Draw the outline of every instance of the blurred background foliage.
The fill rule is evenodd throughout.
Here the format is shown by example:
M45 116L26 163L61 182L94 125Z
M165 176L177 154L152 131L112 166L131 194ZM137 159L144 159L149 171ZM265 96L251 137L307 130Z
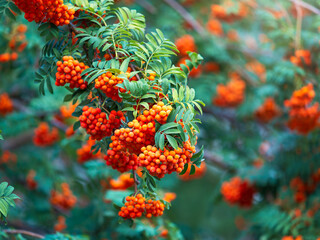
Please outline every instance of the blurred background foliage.
M319 200L319 187L302 202L295 202L294 191L288 187L292 179L298 177L307 182L320 165L319 158L319 130L315 129L307 135L300 135L288 129L286 123L289 117L284 101L290 98L293 92L311 82L316 92L315 102L319 102L319 49L320 3L314 0L298 1L279 0L275 1L253 0L234 1L230 0L126 0L116 3L136 9L146 16L148 31L160 28L168 39L176 40L186 35L192 36L196 49L206 60L191 79L190 86L196 89L196 96L206 103L202 120L202 132L198 140L198 146L205 145L206 172L196 179L184 181L174 174L159 183L162 192L175 192L177 197L172 203L172 208L166 212L163 219L157 219L154 225L141 220L136 222L133 228L126 223L119 225L116 211L109 200L121 202L126 192L113 190L104 183L119 176L117 172L106 167L104 162L97 160L89 161L83 164L78 163L77 149L81 148L85 140L81 131L69 138L65 137L65 131L75 121L72 117L65 122L58 121L66 90L54 87L54 94L40 95L34 80L45 39L39 35L36 24L27 22L21 15L15 21L3 15L0 30L0 53L14 52L9 46L17 28L22 24L28 27L22 42L28 43L16 60L0 62L0 93L8 93L13 102L14 112L0 117L0 128L5 141L1 142L1 153L0 178L16 188L15 192L22 200L16 202L18 206L11 210L7 220L9 227L25 229L43 234L52 234L59 215L65 216L67 228L62 231L74 235L87 235L94 239L159 239L163 229L169 230L168 239L280 239L285 235L296 236L301 235L306 239L317 239L320 231L319 212L315 206ZM248 179L257 190L250 210L227 204L220 192L221 184L236 175ZM222 108L212 103L219 85L230 82L230 72L237 72L246 85L243 102L236 107ZM62 182L67 182L78 200L76 207L70 211L62 211L51 206L49 198L52 189L59 189ZM58 128L60 141L49 147L41 148L33 144L34 129L43 121L48 122L50 126ZM255 113L268 97L272 97L279 107L282 114L267 124L257 121ZM212 14L213 4L230 7L225 9L229 15L239 13L242 3L246 8L245 14L232 20L222 20ZM307 49L311 54L311 64L296 65L290 59L297 49ZM251 71L248 63L261 63L261 71ZM208 63L214 63L214 69L208 70ZM187 46L191 41L185 40L182 45ZM177 64L182 57L178 55L175 60ZM33 188L30 182L34 181L37 186ZM34 177L30 177L30 171L34 171ZM299 21L303 24L300 30Z

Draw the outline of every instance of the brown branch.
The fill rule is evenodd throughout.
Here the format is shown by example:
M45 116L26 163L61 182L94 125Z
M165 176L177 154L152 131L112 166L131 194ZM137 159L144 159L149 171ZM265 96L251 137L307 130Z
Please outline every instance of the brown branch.
M214 155L205 151L204 154L204 159L209 163L210 163L216 167L220 169L231 173L235 173L236 171L237 170L233 167L224 162L223 161L220 157Z
M198 34L202 36L205 36L206 31L200 23L194 19L194 17L182 6L177 2L174 0L162 0L165 2L181 15L182 18L190 24L195 31L197 31Z
M7 230L4 230L5 233L10 234L21 234L29 236L40 239L44 239L45 237L42 235L28 231L24 230L5 229Z
M134 170L132 170L133 174L134 182L135 194L137 194L138 190L138 186L140 183L137 178L136 171Z
M320 10L317 8L313 6L308 3L304 2L300 0L289 0L292 2L298 5L299 5L304 8L309 10L314 13L318 15L320 15Z
M154 14L157 12L157 9L150 3L146 0L136 0L137 5L138 4L149 12L149 13Z

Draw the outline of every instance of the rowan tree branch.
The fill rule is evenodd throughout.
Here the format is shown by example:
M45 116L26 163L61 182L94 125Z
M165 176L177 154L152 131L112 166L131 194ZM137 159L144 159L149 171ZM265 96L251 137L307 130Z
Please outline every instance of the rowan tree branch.
M300 0L289 0L292 2L298 5L299 5L304 8L309 10L314 13L318 15L320 15L320 9L319 9L315 7L310 4Z
M28 231L24 230L23 230L7 229L3 231L8 234L20 234L29 236L40 239L44 239L45 237L42 235Z
M180 14L183 19L188 22L197 33L202 36L205 36L206 31L200 23L194 19L194 17L182 6L177 2L174 0L162 0L170 6L176 11Z

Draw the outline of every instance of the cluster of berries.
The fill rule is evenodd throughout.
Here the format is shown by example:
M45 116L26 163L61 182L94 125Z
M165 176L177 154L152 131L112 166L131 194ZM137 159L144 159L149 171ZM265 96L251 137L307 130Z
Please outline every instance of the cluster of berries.
M25 33L27 30L27 26L23 24L21 24L16 27L10 35L11 38L8 44L10 51L11 52L6 52L2 54L0 54L0 62L4 62L13 61L17 60L19 55L18 54L17 52L22 52L25 48L27 45L27 41L25 41Z
M36 173L34 170L30 170L27 175L26 180L27 187L31 190L33 190L37 188L38 184L35 179Z
M313 173L309 181L305 182L299 177L297 177L293 178L290 182L290 186L291 188L294 192L294 198L297 203L300 203L305 202L306 198L307 195L313 193L316 189L318 185L320 182L320 169L319 169Z
M119 111L118 112L114 111L111 111L109 115L109 119L107 119L107 115L104 111L103 113L100 108L96 108L85 106L84 105L82 114L79 118L80 122L82 128L86 129L87 133L95 140L100 140L105 137L113 135L112 134L113 130L119 128L121 124L122 121L125 121L125 118L123 112Z
M249 8L243 3L241 2L237 3L237 6L234 6L234 2L230 1L228 1L221 5L215 4L211 5L211 14L213 17L223 21L228 22L230 23L235 21L240 20L247 16L249 12ZM235 7L238 9L237 12L229 10L232 8L234 9Z
M56 83L54 84L57 86L64 86L65 84L69 84L69 87L73 89L76 88L84 89L87 87L88 83L82 79L81 73L90 66L86 66L83 62L80 62L76 60L71 56L64 56L62 60L64 62L58 61L57 64Z
M266 81L266 70L265 66L261 63L257 61L252 61L246 64L246 69L250 72L254 73L257 77L258 76L262 83Z
M305 65L310 66L312 62L311 58L311 54L309 50L296 50L295 53L295 55L290 57L290 61L294 64L298 66L303 67Z
M39 126L35 129L34 133L33 142L36 146L43 147L50 146L57 142L59 138L59 133L57 128L52 128L51 132L47 123L43 122L39 124Z
M151 218L152 216L157 217L163 215L163 212L165 208L165 205L159 200L145 199L142 194L137 194L137 196L127 196L126 199L125 205L123 206L119 212L119 216L124 217L122 218L130 219L142 217L144 214L147 218Z
M280 239L283 240L303 240L303 237L299 235L299 236L296 237L296 238L292 236L285 236ZM319 240L320 238L316 239Z
M122 102L122 100L119 95L119 91L121 92L125 92L125 89L121 88L120 88L116 85L123 83L124 79L119 77L115 75L110 72L106 72L108 73L103 74L96 79L95 82L95 88L102 90L105 94L105 95L113 100L118 102ZM125 73L129 79L131 70L130 66L126 73ZM128 80L132 81L136 81L137 79L135 76Z
M184 181L187 181L201 178L202 177L203 177L207 169L205 162L203 161L200 166L200 167L195 166L196 169L194 174L192 175L190 175L191 168L191 164L188 164L188 168L186 172L182 175L179 175L179 178Z
M92 148L95 144L96 141L90 138L86 143L87 144L83 145L80 149L77 149L77 159L80 164L82 164L88 161L93 159L97 159L101 157L102 157L102 155L100 149L97 153L93 153Z
M255 112L255 116L259 121L263 123L267 123L271 121L273 119L281 114L281 112L279 108L275 102L273 98L269 97L270 98L266 98L265 101L262 106L259 107Z
M240 77L237 73L231 73L230 76L231 80L230 81L227 85L219 84L218 85L216 91L217 89L217 96L213 98L213 104L220 107L236 107L242 103L244 101L245 95L246 84L245 83Z
M14 4L15 3L19 9L25 13L25 18L30 22L35 21L36 23L45 22L50 22L58 26L66 25L70 23L70 21L74 19L74 15L75 13L74 9L69 9L65 4L64 6L63 0L57 0L53 1L47 0L32 0L28 1L22 0L14 0Z
M172 110L172 106L165 106L163 102L159 102L152 106L151 110L146 110L133 121L128 123L128 128L123 128L115 130L114 135L111 139L112 141L109 146L110 147L105 158L107 164L120 171L121 172L127 171L131 169L137 169L138 165L139 165L137 156L142 152L142 147L150 145L154 146L155 128L155 119L161 124L166 124L167 118Z
M50 203L54 206L55 206L64 210L69 210L74 207L77 201L77 198L74 196L67 183L62 183L61 186L62 191L61 193L57 191L53 190L51 192Z
M176 38L175 44L178 50L179 50L179 54L182 56L188 56L188 52L196 52L197 49L194 38L190 35L184 35L177 39Z
M60 232L64 230L64 228L65 230L67 226L66 225L66 220L64 216L58 216L57 222L54 226L54 230L58 232Z
M4 94L0 94L0 103L1 101L0 108L0 116L4 116L12 112L13 110L13 103L8 94L6 93L2 93Z
M17 162L17 158L16 154L13 153L8 150L5 150L0 157L0 163L2 164L15 163Z
M132 178L130 173L123 173L125 174L121 174L118 179L111 179L109 182L109 186L110 184L111 189L116 190L125 190L133 186L134 184L134 179Z
M142 167L146 167L150 174L157 177L162 178L167 174L172 174L170 173L175 172L179 173L183 171L184 165L189 163L191 158L195 152L195 146L191 146L190 141L186 141L182 149L180 148L171 150L167 149L162 150L157 148L150 145L141 148L142 153L140 153L138 159L139 163Z
M251 207L255 190L254 186L247 180L243 180L242 181L240 177L233 177L229 182L225 182L223 183L221 188L221 192L224 197L225 201L231 204L232 205L237 204L241 207Z
M315 92L311 83L305 86L298 90L294 91L290 99L285 101L284 105L291 110L289 110L289 114L290 118L288 122L288 126L291 130L295 130L300 134L306 135L313 130L318 126L318 122L320 115L319 107L319 103L314 103L312 106L311 103L315 96Z
M176 193L172 192L168 192L164 194L163 200L170 203L174 200L176 199Z

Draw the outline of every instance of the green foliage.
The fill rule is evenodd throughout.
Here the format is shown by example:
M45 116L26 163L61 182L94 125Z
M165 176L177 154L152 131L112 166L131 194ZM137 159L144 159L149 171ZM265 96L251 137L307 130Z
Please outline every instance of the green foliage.
M0 220L5 221L8 215L9 208L11 207L15 207L16 205L14 200L16 199L20 199L17 195L13 193L15 187L9 186L7 182L2 182L0 185Z

